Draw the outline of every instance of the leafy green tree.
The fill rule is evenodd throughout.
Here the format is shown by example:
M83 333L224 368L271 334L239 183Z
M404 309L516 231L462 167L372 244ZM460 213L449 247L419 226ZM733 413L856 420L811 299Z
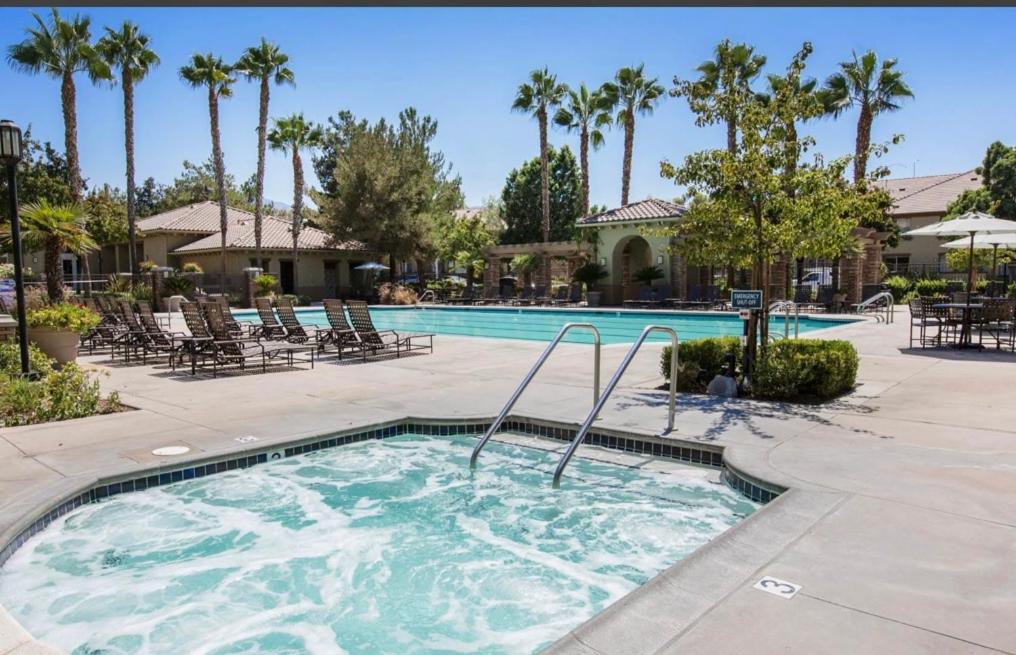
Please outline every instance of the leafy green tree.
M133 279L138 281L140 272L138 265L135 220L137 215L135 200L134 87L145 78L150 71L159 64L159 57L149 48L150 38L139 30L138 26L126 20L118 31L107 27L106 34L97 44L96 49L108 67L119 69L121 87L123 92L125 133L128 241L128 255Z
M737 114L747 95L751 93L750 85L759 75L766 62L765 56L755 54L754 47L743 43L733 44L728 38L716 45L713 59L704 62L697 67L700 77L695 81L685 80L675 76L670 94L674 97L685 97L696 116L696 125L703 126L723 122L726 127L727 151L733 153L737 145Z
M68 182L68 168L66 159L48 142L41 144L32 138L30 126L23 135L24 150L23 157L18 166L18 196L21 203L26 204L47 201L51 204L58 205L70 203L71 194ZM3 185L0 189L0 216L6 222L11 219L8 215L9 199L7 186Z
M982 165L976 169L983 179L981 188L967 190L948 205L944 220L949 220L967 212L974 211L989 213L1001 218L1016 220L1016 147L1010 147L996 141L987 148Z
M591 92L583 82L577 90L569 90L567 103L558 109L554 117L554 122L570 131L578 131L580 147L580 162L582 178L582 215L588 215L590 211L589 204L589 165L588 156L590 144L594 150L601 148L605 140L601 128L609 126L612 120L602 89Z
M127 199L124 192L105 184L102 188L90 190L83 203L83 210L86 218L84 224L86 230L98 246L113 245L127 242L129 238ZM100 249L98 255L101 275L105 267Z
M157 184L153 177L147 177L135 191L135 201L137 216L139 218L147 217L159 212L164 200L165 190L165 186Z
M874 117L900 109L903 98L913 98L913 93L903 79L903 72L896 68L897 60L893 58L885 59L879 63L878 55L870 50L859 57L853 52L853 60L840 63L840 71L828 77L820 96L832 116L838 116L849 108L857 107L859 111L856 131L853 176L855 184L861 183L867 175L867 166L871 144L871 131Z
M273 128L267 135L268 142L273 149L290 154L294 173L294 183L292 213L293 265L293 285L297 288L298 241L303 219L303 199L305 191L304 173L302 159L299 152L303 149L310 149L319 147L325 135L322 128L305 120L302 114L295 114L285 118L275 119Z
M221 144L218 107L219 99L232 97L232 84L236 81L232 76L232 68L220 58L210 54L193 54L190 63L180 68L179 73L181 78L193 88L207 88L213 163L215 171L217 198L220 210L221 250L221 287L224 292L226 285L227 263L227 202L225 182L225 170Z
M531 71L528 83L521 84L518 88L512 106L512 110L531 114L538 120L539 132L541 187L542 231L543 241L550 240L550 196L548 142L548 122L551 111L562 103L568 91L567 85L558 82L556 75L550 74L547 67ZM545 274L545 282L549 288L550 278L549 260L545 258L544 264Z
M59 260L64 251L83 256L96 249L97 245L85 227L87 216L80 205L53 205L45 200L24 205L19 212L21 221L21 234L24 246L30 250L43 250L48 298L57 302L63 298L63 270ZM10 235L9 225L4 225L3 236L5 243L9 243Z
M262 267L262 245L265 156L270 95L270 83L296 85L293 71L286 66L290 58L275 45L262 38L259 45L247 48L234 67L235 71L250 80L257 80L259 84L259 121L257 130L258 136L258 159L254 194L255 234L255 242L257 266Z
M152 178L147 179L137 191L139 206L139 215L150 215L170 210L184 205L219 200L214 162L211 158L200 164L196 164L186 160L182 163L182 172L168 185L157 184ZM249 183L238 186L230 173L224 173L223 180L228 206L251 211L253 207L253 192Z
M650 115L665 92L664 87L658 83L658 78L648 79L644 73L644 64L634 67L624 67L618 71L613 82L605 83L602 87L605 107L617 108L616 123L624 126L624 150L622 170L622 184L621 205L629 204L629 196L636 114Z
M462 206L461 179L453 174L442 153L433 147L439 124L429 116L420 117L412 107L400 112L397 126L382 119L372 125L365 120L357 120L346 110L329 120L320 154L314 158L315 169L323 188L321 192L311 191L311 196L319 208L320 225L338 241L357 239L379 255L388 254L392 270L396 259L408 260L415 257L424 249L429 250L435 220Z
M582 215L582 196L580 172L574 156L569 147L565 146L560 149L548 148L549 176L549 197L550 225L549 234L544 234L541 195L542 178L540 161L536 157L509 173L501 197L501 202L505 224L505 229L501 236L501 243L527 243L545 240L556 241L568 240L572 238L575 220Z
M460 218L449 215L438 220L435 254L443 261L454 261L456 266L465 268L467 289L471 291L476 277L482 275L485 251L496 243L496 238L486 217L481 214Z

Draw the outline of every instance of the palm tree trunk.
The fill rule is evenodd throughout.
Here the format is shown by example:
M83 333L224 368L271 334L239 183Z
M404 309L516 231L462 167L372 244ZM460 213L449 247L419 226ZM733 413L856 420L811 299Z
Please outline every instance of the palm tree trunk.
M134 138L133 83L132 74L129 66L124 66L122 73L122 85L124 97L124 105L127 203L128 237L128 251L129 265L133 280L140 280L139 264L137 254L136 227L136 214L135 161Z
M550 241L550 204L549 181L549 165L547 135L547 116L546 109L541 107L538 112L540 147L541 179L542 238L545 243ZM543 254L543 279L545 287L549 288L551 280L549 256Z
M727 151L731 154L736 153L737 145L737 141L736 137L737 131L737 126L736 119L732 118L727 120L726 130L727 146Z
M47 295L51 301L56 302L62 299L63 293L63 271L60 259L63 252L62 242L58 238L50 236L45 239L44 250L44 264L46 277Z
M265 158L269 100L269 80L267 75L261 78L258 134L258 157L256 179L256 194L254 211L255 217L254 228L256 256L256 261L259 268L263 267L262 250L263 206L263 192L265 168Z
M293 224L292 228L293 242L293 283L294 293L298 293L298 261L299 255L298 240L302 224L302 212L304 180L302 163L297 145L293 143L292 152L292 157L294 172Z
M625 128L622 176L622 195L621 200L622 206L629 204L630 180L632 160L633 140L635 126L634 113L634 108L629 108L625 110L624 130Z
M588 158L589 140L588 123L583 123L581 128L580 141L580 163L582 179L582 215L585 216L589 214L589 194L590 190L589 181L589 163Z
M209 85L209 93L208 97L211 134L216 181L218 202L220 211L221 249L221 294L226 295L227 261L227 239L228 219L224 175L224 160L221 148L218 107L218 96L215 88Z
M79 156L77 144L76 89L71 71L64 71L62 77L61 94L62 108L65 130L65 147L68 166L68 183L72 203L79 204L83 198L83 186L81 177ZM84 275L89 280L86 284L86 291L90 295L90 266L87 254L83 256ZM62 297L62 268L58 266L60 270L60 294Z
M873 117L870 108L867 104L861 104L860 113L858 120L855 147L854 174L854 183L858 184L865 178Z

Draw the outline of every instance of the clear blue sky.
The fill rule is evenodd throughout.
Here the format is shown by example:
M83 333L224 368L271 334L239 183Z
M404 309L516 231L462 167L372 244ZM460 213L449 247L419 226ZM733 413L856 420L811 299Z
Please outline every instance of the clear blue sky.
M392 117L409 104L439 120L437 144L461 175L468 205L499 194L507 171L538 152L536 121L509 110L516 87L531 69L546 65L566 83L598 85L622 66L642 63L669 88L674 75L689 77L723 37L750 43L770 59L768 69L779 72L805 39L814 43L808 74L823 79L853 50L869 49L897 59L917 97L899 112L876 120L874 140L902 131L907 139L886 158L898 176L952 172L974 167L992 139L1016 144L1016 71L1010 54L1016 9L580 9L344 9L175 9L84 9L98 31L130 18L151 36L163 63L137 90L137 176L167 182L180 171L182 160L204 161L210 152L206 96L181 84L176 71L194 51L211 51L231 61L262 36L278 43L291 59L298 86L273 89L272 116L299 111L320 122L344 108L366 118ZM697 128L684 100L665 98L653 116L638 119L631 197L673 197L679 191L659 175L659 162L723 143L722 128ZM92 184L107 182L123 187L122 103L119 89L93 87L82 77L78 82L79 139L83 171ZM54 79L24 75L0 64L0 113L63 148L58 84ZM223 144L227 169L241 181L255 170L256 85L240 81L234 97L222 103ZM616 130L608 134L606 147L591 156L592 202L615 206L620 200L621 134ZM806 127L827 158L853 152L854 112L836 121L822 120ZM265 194L276 201L291 202L291 169L282 154L269 155ZM0 41L5 47L22 39L31 18L27 9L0 9ZM578 148L575 136L553 129L551 142Z

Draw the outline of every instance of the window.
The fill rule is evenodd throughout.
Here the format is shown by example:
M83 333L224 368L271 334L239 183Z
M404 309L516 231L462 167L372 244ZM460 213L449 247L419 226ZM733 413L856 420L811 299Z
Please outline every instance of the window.
M883 260L890 274L896 274L905 273L908 271L910 262L910 254L900 255L886 254L888 255L883 255Z

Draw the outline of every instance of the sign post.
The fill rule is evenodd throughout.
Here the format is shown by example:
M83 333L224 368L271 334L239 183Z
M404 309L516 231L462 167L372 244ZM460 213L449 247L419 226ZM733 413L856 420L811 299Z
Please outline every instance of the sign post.
M743 352L743 372L742 391L750 390L752 373L754 369L754 363L751 359L749 344L749 339L751 319L762 309L763 294L761 290L731 290L731 307L739 311L739 315L743 322L742 348Z

